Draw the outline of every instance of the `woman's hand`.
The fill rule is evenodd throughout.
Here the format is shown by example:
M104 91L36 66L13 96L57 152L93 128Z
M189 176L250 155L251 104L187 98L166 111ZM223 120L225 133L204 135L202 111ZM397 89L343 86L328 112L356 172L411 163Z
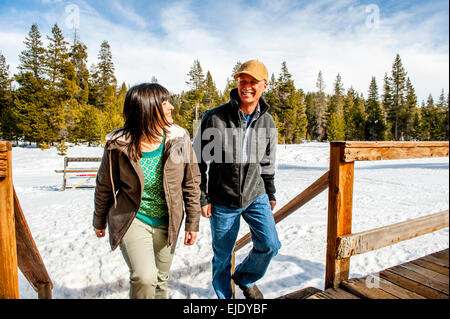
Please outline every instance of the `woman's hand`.
M99 237L104 237L106 233L106 229L99 230L95 228L94 229L94 230L97 236L97 237L101 238Z
M193 245L196 241L198 234L199 233L195 232L185 231L185 236L184 245Z

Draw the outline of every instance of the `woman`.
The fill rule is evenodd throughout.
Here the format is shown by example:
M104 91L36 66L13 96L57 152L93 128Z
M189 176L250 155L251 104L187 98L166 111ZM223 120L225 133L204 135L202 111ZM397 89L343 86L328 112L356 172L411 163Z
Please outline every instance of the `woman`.
M185 130L174 124L171 114L173 107L169 102L169 92L159 84L153 83L133 86L126 94L123 113L125 121L124 126L107 135L107 140L101 164L97 174L95 194L95 210L93 220L94 231L98 237L104 237L108 225L110 245L113 251L118 245L130 270L130 298L167 298L167 285L171 263L185 211L186 215L184 245L192 245L196 242L201 211L199 202L200 194L200 174L189 136Z

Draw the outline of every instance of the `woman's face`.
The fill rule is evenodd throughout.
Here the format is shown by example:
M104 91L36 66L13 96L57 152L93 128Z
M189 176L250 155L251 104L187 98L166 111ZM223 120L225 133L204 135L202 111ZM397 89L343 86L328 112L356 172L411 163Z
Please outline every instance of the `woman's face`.
M164 114L165 118L169 124L173 124L173 119L171 114L174 107L169 101L164 101L162 104Z

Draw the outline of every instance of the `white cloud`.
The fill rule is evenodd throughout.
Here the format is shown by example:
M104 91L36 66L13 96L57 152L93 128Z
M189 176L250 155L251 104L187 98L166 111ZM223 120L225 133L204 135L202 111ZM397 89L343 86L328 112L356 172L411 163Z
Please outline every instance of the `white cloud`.
M199 59L205 72L210 70L218 88L222 91L235 63L256 57L266 64L270 72L278 75L282 62L286 61L297 87L309 91L315 90L317 74L322 70L327 87L327 92L331 92L336 75L340 73L346 88L352 87L366 95L371 77L375 75L381 95L382 82L385 72L390 73L395 56L399 52L420 100L426 98L430 92L437 97L443 87L448 93L448 30L443 32L439 28L448 17L444 11L433 14L424 14L424 4L407 12L387 13L380 9L379 28L369 28L366 23L367 17L366 6L354 0L338 1L324 0L314 1L300 7L296 1L262 1L259 7L251 7L243 1L209 1L199 8L187 0L170 4L161 4L159 12L152 12L153 22L160 21L158 31L151 29L141 13L115 2L112 7L118 12L127 12L126 21L133 21L127 25L113 22L86 2L78 1L80 12L80 26L79 35L88 47L90 63L95 63L101 42L107 39L111 45L118 80L131 84L148 81L154 76L173 93L186 89L187 74L195 59ZM63 27L64 11L54 9L46 12L47 21L60 20ZM64 34L70 38L72 31L66 29ZM15 47L10 37L9 45ZM0 36L3 44L4 31ZM12 59L8 59L8 63L13 64Z
M135 10L129 6L126 7L120 3L116 0L114 0L113 2L112 0L112 5L118 12L121 17L124 18L129 21L129 22L142 28L146 27L148 25L146 21L142 16L135 12Z

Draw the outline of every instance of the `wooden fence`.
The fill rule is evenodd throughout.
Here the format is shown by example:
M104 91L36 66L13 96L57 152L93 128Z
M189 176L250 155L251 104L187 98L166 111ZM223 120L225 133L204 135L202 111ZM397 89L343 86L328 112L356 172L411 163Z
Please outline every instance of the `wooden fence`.
M332 142L330 148L330 169L328 207L327 243L325 288L337 288L341 282L349 278L350 256L367 252L435 231L449 226L449 210L423 217L355 234L351 232L352 218L352 208L354 173L354 161L363 161L405 159L436 157L449 157L449 142Z
M86 163L93 162L101 162L102 157L64 157L64 166L63 170L55 170L56 173L63 173L63 184L62 189L64 192L67 187L67 180L70 178L74 178L67 175L69 173L89 173L87 174L81 174L86 175L84 181L72 187L72 188L85 187L81 185L87 182L94 177L95 177L98 170L98 168L69 168L68 166L70 162ZM90 188L96 186L87 186Z
M48 299L52 298L52 291L53 285L32 236L13 186L12 169L12 158L11 154L12 148L10 142L0 142L0 299L19 299L18 278L18 268L37 292L40 299Z
M326 261L325 288L338 287L341 282L348 279L350 263L350 256L362 253L376 249L447 227L449 223L449 214L448 210L416 219L357 234L351 234L354 169L354 161L406 159L434 157L448 157L449 151L449 142L330 142L330 165L328 171L301 193L294 198L275 213L274 218L277 223L296 211L323 191L328 188L327 252ZM247 233L236 242L232 257L232 274L235 268L235 253L251 241L251 233ZM232 280L233 297L235 293L235 286Z

